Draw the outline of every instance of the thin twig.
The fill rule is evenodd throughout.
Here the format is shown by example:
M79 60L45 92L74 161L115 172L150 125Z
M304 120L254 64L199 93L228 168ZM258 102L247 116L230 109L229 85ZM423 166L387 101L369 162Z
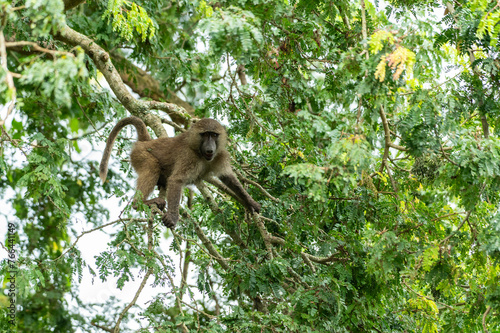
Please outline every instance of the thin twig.
M123 222L124 220L122 219L118 219L120 220L113 221L90 230L85 231L80 234L67 250L63 252L60 256L55 259L53 259L54 262L57 261L75 247L80 238L86 234L99 230L111 225L115 224L119 222ZM144 219L145 220L136 219L132 218L131 220L142 221L147 221Z
M452 213L438 217L431 220L432 222L436 221L449 217L462 214L464 214L467 212L459 212L455 213Z
M97 129L95 125L88 115L87 114L77 98L75 98L76 101L80 108L82 112L96 132L99 136L99 137L105 141L106 139L104 136L99 133L100 129L101 129L107 125L105 123L101 128ZM82 136L82 137L86 135L90 134L92 133L87 133L83 135Z
M411 288L406 282L406 281L403 280L402 282L406 287L407 289L417 295L418 297L426 299L438 304L442 305L445 307L453 310L454 308L451 306L444 303L439 302L429 297L422 295L416 291Z
M114 333L118 333L119 331L119 326L125 315L131 307L135 304L145 285L149 277L152 273L152 268L148 269L133 299L124 309L120 314L119 318L118 319L114 328Z
M253 185L259 189L266 197L273 201L277 203L280 203L280 200L274 197L258 183L250 179L245 177L237 170L232 169L234 170L234 171L241 180L248 183Z
M328 257L318 257L304 252L300 254L304 256L302 257L307 257L310 261L321 264L325 264L336 261L347 261L350 259L346 258L339 258L335 257L338 253L333 254Z
M462 222L461 223L457 228L456 230L452 232L452 233L440 242L440 244L444 243L447 241L457 233L461 228L468 220L471 214L472 210L468 210L466 215Z
M113 333L114 331L113 329L103 326L93 322L90 323L90 324L95 327L103 330L107 332Z
M210 319L212 320L213 319L218 320L218 317L216 316L211 315L203 311L198 309L187 303L181 300L181 303L187 306L193 310L206 316Z
M175 291L176 289L174 281L172 277L168 272L167 266L163 259L160 256L156 251L152 251L154 254L162 264L164 268L164 272L167 277L168 278L173 289L172 292L174 295L177 303L177 307L181 316L184 316L184 312L181 305L182 300L181 300L179 296ZM182 324L177 325L181 327L183 333L187 333L189 331L183 322Z
M3 69L6 74L5 80L9 89L11 92L12 99L7 110L6 115L4 119L0 119L0 128L3 128L5 121L13 111L16 101L16 88L14 84L13 77L10 71L8 70L7 61L6 44L4 35L2 30L0 30L0 61Z
M75 56L73 53L65 51L50 50L41 46L36 43L27 41L18 41L16 42L6 42L5 44L6 48L18 48L27 46L32 47L35 51L49 54L50 55L54 58L57 56L64 56L74 58Z

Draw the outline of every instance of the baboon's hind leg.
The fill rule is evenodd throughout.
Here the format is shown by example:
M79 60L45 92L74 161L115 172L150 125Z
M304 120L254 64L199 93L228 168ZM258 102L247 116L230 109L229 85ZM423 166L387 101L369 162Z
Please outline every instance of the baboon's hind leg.
M159 197L147 200L147 199L154 189L157 184L160 177L160 168L156 160L155 162L151 156L149 161L144 161L135 166L136 170L138 174L137 183L137 189L136 194L134 200L134 208L137 208L137 201L142 194L143 203L149 206L156 205L159 210L163 210L166 206L166 202L164 198Z

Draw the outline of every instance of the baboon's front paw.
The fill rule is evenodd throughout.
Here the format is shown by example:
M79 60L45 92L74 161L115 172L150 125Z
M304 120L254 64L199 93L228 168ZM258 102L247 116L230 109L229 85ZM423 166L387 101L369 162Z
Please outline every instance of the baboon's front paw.
M252 200L252 201L249 202L250 206L251 207L249 207L252 212L260 213L261 208L261 204L257 203L257 202Z
M167 212L167 213L163 215L162 220L163 224L168 228L174 229L177 223L178 218L175 218L172 216Z
M145 202L144 203L151 207L154 205L161 211L166 207L166 201L162 198L158 198L160 197L149 200L148 200Z

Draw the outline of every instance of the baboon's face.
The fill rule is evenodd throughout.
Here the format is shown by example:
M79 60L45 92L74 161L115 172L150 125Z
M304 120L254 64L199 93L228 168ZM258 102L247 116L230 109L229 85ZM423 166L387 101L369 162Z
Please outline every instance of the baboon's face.
M205 118L194 123L188 132L188 143L191 149L200 154L205 160L210 162L215 158L217 154L225 149L227 138L224 127L220 125L220 123L213 119Z
M208 161L212 161L216 154L217 153L218 141L219 134L214 132L204 132L199 134L201 135L201 140L200 151L203 157Z

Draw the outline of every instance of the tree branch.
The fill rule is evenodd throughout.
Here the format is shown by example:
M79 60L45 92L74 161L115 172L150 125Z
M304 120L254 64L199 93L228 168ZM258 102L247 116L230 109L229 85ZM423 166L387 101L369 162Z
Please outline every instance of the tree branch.
M276 244L283 245L285 244L285 240L279 237L274 236L269 233L265 227L263 221L259 216L259 214L253 212L252 217L264 241L265 246L268 251L270 259L274 258L273 257L272 244Z
M208 318L212 320L219 320L217 316L214 316L207 313L194 307L191 305L181 300L181 303L187 306L198 313L202 314Z
M303 252L302 251L301 255L304 259L306 258L311 261L317 263L322 264L326 264L330 262L339 261L347 261L350 259L346 258L337 258L334 256L338 254L337 253L333 254L328 257L320 257L314 256L310 254Z
M4 38L3 30L0 30L0 59L1 65L3 70L6 74L5 80L10 91L11 95L11 100L9 105L7 111L6 115L4 119L0 119L0 128L2 128L3 133L3 126L6 120L12 112L14 108L16 101L16 88L14 84L13 77L8 69L7 62L7 57L5 37Z
M392 176L387 160L389 157L389 148L393 148L402 151L407 151L407 149L401 146L392 143L390 136L390 130L386 116L382 104L379 111L383 126L384 130L385 143L384 154L382 160L382 164L380 168L380 172L382 172L384 167L385 167L389 176L393 190L396 194L397 190L397 186Z
M234 171L240 179L244 182L246 182L253 185L259 189L265 196L271 200L276 203L280 203L280 200L274 197L258 183L243 176L238 170L234 170Z
M93 322L89 323L94 327L99 328L107 332L113 333L114 331L113 329L97 324Z
M470 210L471 211L467 211L466 215L461 223L457 228L456 230L451 233L444 239L440 242L441 243L439 244L444 243L447 241L460 230L463 225L467 222L470 216L472 211Z
M485 312L482 317L482 322L483 330L485 333L489 333L488 332L486 324L486 318L491 310L491 306L487 306L487 308Z
M191 259L191 245L189 241L185 240L186 245L185 250L185 254L184 263L180 263L181 273L182 279L181 277L180 292L179 298L182 301L185 290L187 286L188 269ZM188 200L187 205L190 210L192 209L193 199L193 195L194 195L193 191L189 188ZM179 253L182 254L181 249L179 245ZM182 262L182 256L181 254L180 259Z
M190 219L194 225L196 234L201 241L205 247L209 252L221 266L224 270L228 271L231 269L227 262L227 259L226 259L217 251L215 247L205 234L199 225L194 219Z
M466 214L466 212L459 212L455 213L452 213L438 217L431 220L432 222L436 221L449 217L462 214Z
M386 148L393 148L402 151L408 151L405 147L394 144L391 140L390 135L390 131L387 119L382 104L380 107L380 111L379 111L381 118L384 130L385 136L385 142Z
M124 309L120 314L119 318L118 319L114 328L114 333L118 333L119 331L119 326L125 315L128 311L136 302L146 283L149 277L152 273L152 269L150 267L146 273L142 281L140 286L137 291L133 299Z
M303 260L311 269L313 273L316 273L316 270L314 266L306 253L302 252L300 254Z
M416 291L414 290L403 280L402 282L407 289L417 295L418 297L426 299L438 304L442 305L447 308L452 309L453 309L453 307L444 303L440 302L437 301L429 297L422 295Z
M161 119L156 115L146 112L153 109L179 114L184 114L184 110L175 104L169 103L165 103L154 101L144 101L138 100L129 92L120 75L113 64L108 53L91 39L84 35L66 26L54 37L59 40L70 45L82 47L94 63L104 76L110 87L123 106L134 115L141 117L149 127L151 127L158 137L163 137L168 135L162 125Z
M24 53L33 53L33 51L24 51L24 47L28 46L34 50L35 52L39 52L48 54L51 58L56 58L56 56L65 56L69 57L74 58L74 54L70 52L65 51L53 50L43 47L35 42L25 41L11 41L5 43L6 49L11 49L17 52Z
M58 257L51 261L57 261L67 254L70 250L74 248L79 240L79 239L85 235L104 228L111 225L124 221L123 219L119 219L119 220L114 221L86 231L82 232L71 245L71 246ZM145 223L146 219L137 219L133 218L130 220L135 221L141 221Z
M247 81L245 71L245 66L242 64L240 64L237 69L237 73L240 80L241 85L247 85Z
M194 107L187 102L183 100L173 91L167 88L168 96L164 94L160 87L160 83L149 73L134 64L122 55L117 52L113 52L110 56L117 61L118 71L120 76L126 85L127 85L137 94L142 97L147 97L159 101L164 100L182 107L189 115L194 116ZM186 122L185 116L181 116L167 111L167 112L174 122L185 124Z
M182 300L180 299L178 294L175 293L175 289L176 289L174 281L172 277L168 272L169 271L168 267L163 259L156 251L152 250L152 252L160 262L164 268L164 273L167 277L168 278L173 289L172 290L172 294L174 294L177 304L177 308L179 309L179 313L183 316L184 316L184 312L181 305ZM189 331L186 326L182 321L179 325L177 326L181 328L183 333L187 333Z

